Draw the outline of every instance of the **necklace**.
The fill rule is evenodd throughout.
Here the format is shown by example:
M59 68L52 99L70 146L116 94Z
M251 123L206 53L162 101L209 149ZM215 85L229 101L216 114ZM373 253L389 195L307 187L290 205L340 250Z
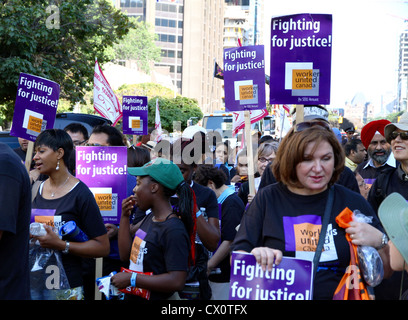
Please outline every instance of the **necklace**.
M64 183L60 185L56 188L55 189L51 194L51 197L54 197L55 196L55 192L60 188L64 186L68 181L70 176L68 174L68 176Z
M161 222L165 221L173 214L175 213L172 212L170 213L163 219L157 219L154 215L152 219L154 222Z

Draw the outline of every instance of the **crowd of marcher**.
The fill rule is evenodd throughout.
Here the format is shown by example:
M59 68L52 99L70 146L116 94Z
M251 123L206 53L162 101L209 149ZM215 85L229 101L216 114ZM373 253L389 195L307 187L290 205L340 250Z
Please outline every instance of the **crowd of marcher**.
M284 257L314 260L313 300L339 299L343 277L347 275L354 246L369 246L375 248L382 262L384 278L380 284L373 287L364 285L372 300L401 300L408 289L406 273L408 254L408 201L388 201L397 194L408 200L408 113L404 114L398 123L382 120L371 121L364 126L358 135L353 128L348 129L346 139L342 140L328 122L328 111L322 106L304 106L304 120L294 125L280 142L270 136L247 138L255 151L252 156L244 146L232 148L229 142L213 142L201 127L189 128L189 134L172 141L152 141L149 134L134 145L115 127L105 125L95 127L90 135L80 124L71 124L63 130L51 129L43 131L35 141L31 168L28 173L23 163L26 159L28 141L19 138L20 148L13 150L0 143L0 299L65 300L94 300L96 291L96 258L103 257L102 273L118 291L105 299L147 299L229 300L230 255L233 250L252 253L262 268L271 270ZM105 223L95 198L87 185L75 176L75 147L86 146L127 146L127 198L121 203L120 225ZM55 231L72 221L86 235L81 241L65 240ZM345 208L372 218L370 223L349 220L345 227L341 222ZM60 266L58 277L40 263L47 253L51 264ZM44 225L44 235L30 234L30 224L33 220Z

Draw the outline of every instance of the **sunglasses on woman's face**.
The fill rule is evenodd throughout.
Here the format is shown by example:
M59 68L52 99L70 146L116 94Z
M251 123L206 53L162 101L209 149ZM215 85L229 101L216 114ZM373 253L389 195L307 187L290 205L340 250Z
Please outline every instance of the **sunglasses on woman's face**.
M91 143L86 143L85 146L101 146L103 145L97 143L93 143L89 144Z
M399 135L402 140L408 140L408 132L399 132L395 131L390 134L391 141L392 140L393 140L397 138Z
M306 122L302 122L298 124L296 124L295 128L295 132L300 132L309 128L316 126L320 126L326 129L331 130L329 123L328 123L324 121L308 121Z

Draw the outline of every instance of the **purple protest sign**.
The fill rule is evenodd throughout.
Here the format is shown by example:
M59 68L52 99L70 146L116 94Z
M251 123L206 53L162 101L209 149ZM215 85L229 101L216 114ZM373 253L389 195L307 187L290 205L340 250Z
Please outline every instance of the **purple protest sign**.
M371 179L368 178L364 179L365 182L368 187L368 188L372 188L371 187L375 181L377 179Z
M304 260L287 257L283 257L282 261L278 266L274 266L271 272L262 270L261 266L257 263L255 257L251 254L240 252L232 252L230 284L229 300L312 300L312 262L308 260Z
M56 209L44 209L32 208L31 212L31 216L30 223L35 222L44 223L50 226L51 226L59 228L62 224L61 216L55 216Z
M270 104L330 104L331 58L332 36L332 15L328 14L297 14L271 18L270 81Z
M20 73L19 83L17 91L12 127L10 133L10 135L26 139L30 141L35 141L37 136L46 129L53 128L54 124L59 100L60 88L59 84L44 78L24 73Z
M123 116L123 122L122 129L124 134L135 135L144 135L148 134L148 101L147 97L141 96L123 96L122 102Z
M261 109L266 109L265 86L265 73L264 46L247 46L243 47L224 49L224 79L225 107L226 111L239 111Z
M95 147L87 146L78 146L76 149L76 177L86 184L92 192L99 207L105 223L119 224L120 221L122 200L126 198L127 180L127 148L119 146L112 147L100 146Z

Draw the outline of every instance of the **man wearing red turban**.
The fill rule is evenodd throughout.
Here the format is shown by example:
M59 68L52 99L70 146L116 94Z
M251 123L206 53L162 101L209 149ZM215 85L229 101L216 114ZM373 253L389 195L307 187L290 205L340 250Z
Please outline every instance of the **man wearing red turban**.
M368 159L359 165L356 170L364 179L367 185L371 186L379 174L389 169L396 167L396 161L391 151L391 147L384 137L384 127L391 122L385 119L368 122L361 130L361 139L367 151Z

